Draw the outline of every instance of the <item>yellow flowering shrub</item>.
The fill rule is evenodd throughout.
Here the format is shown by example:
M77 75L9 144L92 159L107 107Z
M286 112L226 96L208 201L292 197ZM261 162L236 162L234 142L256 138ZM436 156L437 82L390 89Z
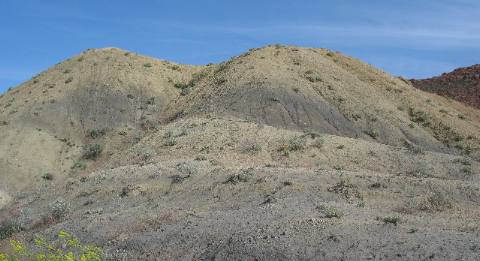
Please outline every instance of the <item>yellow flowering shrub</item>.
M57 240L54 242L48 242L41 237L36 237L35 242L36 250L30 250L22 243L16 240L10 240L11 250L12 254L0 253L0 261L20 261L24 260L43 261L101 261L105 259L102 248L92 245L84 245L75 237L65 231L60 231L57 236Z

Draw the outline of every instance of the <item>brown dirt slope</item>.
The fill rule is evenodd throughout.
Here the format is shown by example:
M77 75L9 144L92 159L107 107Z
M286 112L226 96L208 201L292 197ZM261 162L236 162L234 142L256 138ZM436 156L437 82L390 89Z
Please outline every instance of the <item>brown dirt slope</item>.
M175 64L142 56L116 48L105 48L87 51L63 62L44 72L0 97L0 168L2 172L0 176L0 184L9 184L8 190L29 186L44 174L64 175L79 161L87 144L100 144L107 155L109 151L114 151L122 147L123 142L135 135L141 136L144 131L156 127L158 114L166 105L179 96L180 92L172 83L181 80L188 80L195 67Z
M451 72L442 74L441 76L433 77L433 78L417 80L413 79L411 81L414 86L422 90L438 94L439 95L451 98L473 107L480 109L480 65L474 65L472 66L463 68L459 68Z

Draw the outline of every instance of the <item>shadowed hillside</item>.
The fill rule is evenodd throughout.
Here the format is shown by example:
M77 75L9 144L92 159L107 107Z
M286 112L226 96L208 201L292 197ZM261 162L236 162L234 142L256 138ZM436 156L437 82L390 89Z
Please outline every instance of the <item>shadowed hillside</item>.
M2 171L0 178L0 184L10 184L5 189L21 188L31 184L47 173L55 173L61 176L67 174L77 162L83 168L90 164L80 162L82 155L89 145L100 144L105 154L123 148L123 143L135 135L141 137L145 131L156 127L158 115L166 105L179 96L180 91L174 87L174 82L188 80L195 69L190 66L179 65L157 60L114 48L90 50L61 63L35 77L29 81L3 95L0 99L0 120L1 124L0 143L0 164Z

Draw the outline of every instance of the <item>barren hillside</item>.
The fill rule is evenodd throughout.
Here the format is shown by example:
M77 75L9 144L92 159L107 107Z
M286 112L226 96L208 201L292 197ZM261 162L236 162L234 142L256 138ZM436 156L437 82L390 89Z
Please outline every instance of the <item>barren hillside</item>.
M91 50L58 65L0 97L0 161L0 252L8 251L5 242L12 237L32 245L36 233L52 239L60 230L69 231L85 242L102 246L109 260L233 260L474 260L480 256L480 162L480 112L474 108L416 89L409 83L342 54L328 50L275 45L251 50L224 63L197 67L159 61L114 48Z
M47 173L64 177L73 167L88 168L83 163L79 166L83 151L88 149L89 144L101 144L105 155L122 148L125 143L129 143L133 136L141 137L145 131L156 127L159 113L166 105L179 96L180 91L174 87L174 82L189 80L195 67L180 65L141 56L115 48L90 50L61 63L35 77L29 81L1 96L0 101L0 167L2 171L0 178L0 189L13 190L27 187Z

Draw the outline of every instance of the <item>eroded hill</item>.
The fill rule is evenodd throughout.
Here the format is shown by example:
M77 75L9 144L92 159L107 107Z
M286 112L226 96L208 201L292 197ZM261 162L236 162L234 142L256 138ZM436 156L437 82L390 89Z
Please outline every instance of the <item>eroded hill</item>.
M123 148L125 143L129 143L133 136L141 137L144 132L155 127L159 113L169 103L180 95L180 91L174 87L174 82L188 80L196 68L157 60L114 48L106 48L87 51L55 66L5 94L0 99L0 166L2 170L0 177L1 189L12 191L19 188L25 188L36 182L44 175L49 173L60 177L69 173L72 168L85 168L90 167L80 161L89 144L94 151L94 144L101 144L104 156Z
M373 260L389 259L456 259L473 260L479 255L480 175L479 150L480 122L478 110L436 95L417 90L410 83L394 77L352 58L328 50L275 45L252 50L225 63L195 67L159 61L117 49L91 50L58 65L1 97L1 143L0 204L0 252L7 250L3 240L14 238L30 243L37 232L51 238L63 228L84 241L102 246L111 260L185 260L224 259L281 260L304 259ZM98 144L99 151L87 150ZM56 82L52 88L44 84Z

